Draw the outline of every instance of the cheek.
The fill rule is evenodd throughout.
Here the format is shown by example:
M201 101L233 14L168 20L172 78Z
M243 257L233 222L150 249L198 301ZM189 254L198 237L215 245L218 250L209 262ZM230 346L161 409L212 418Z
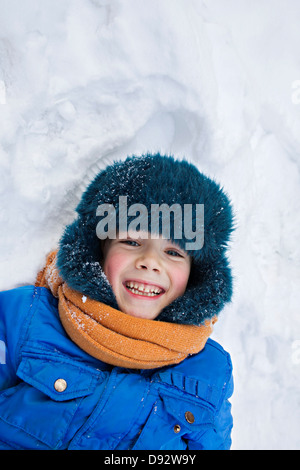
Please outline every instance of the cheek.
M112 287L116 286L117 282L120 278L120 275L125 267L126 267L126 257L124 254L116 253L108 253L104 262L103 269L106 276Z
M185 291L188 282L190 271L189 267L184 268L186 269L180 269L172 270L172 285L175 290L177 293L177 297L181 296Z

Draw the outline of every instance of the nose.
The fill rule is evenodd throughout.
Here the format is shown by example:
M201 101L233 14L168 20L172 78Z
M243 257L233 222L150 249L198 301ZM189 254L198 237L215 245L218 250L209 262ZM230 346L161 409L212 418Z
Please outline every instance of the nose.
M149 249L142 253L136 261L136 268L141 270L145 270L152 271L159 273L161 272L161 266L159 260L159 258L155 251Z

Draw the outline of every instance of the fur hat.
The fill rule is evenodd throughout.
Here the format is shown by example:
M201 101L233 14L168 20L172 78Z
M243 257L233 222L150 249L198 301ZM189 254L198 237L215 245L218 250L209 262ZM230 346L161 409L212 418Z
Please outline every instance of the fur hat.
M161 312L156 320L186 324L198 325L218 314L232 295L232 276L226 255L226 251L233 227L232 209L228 197L217 183L200 173L196 167L186 161L175 160L172 156L148 155L128 157L125 161L116 162L100 172L85 191L77 208L77 219L67 227L60 241L57 264L61 275L71 288L79 291L93 299L103 302L118 309L115 297L101 266L102 256L101 245L96 230L100 219L96 209L102 204L110 204L115 208L117 216L120 209L119 196L127 196L127 205L142 204L148 209L148 229L151 230L151 204L166 204L170 207L174 204L178 204L183 208L185 204L193 205L194 210L191 214L191 223L194 231L196 224L196 205L204 205L203 245L190 250L188 254L192 256L192 266L188 284L184 295L174 301ZM170 238L185 249L191 237L186 237L185 218L181 224L182 232L180 238L174 229L175 224L170 224ZM133 220L129 216L127 226ZM160 214L160 231L162 214ZM118 216L116 221L118 227Z

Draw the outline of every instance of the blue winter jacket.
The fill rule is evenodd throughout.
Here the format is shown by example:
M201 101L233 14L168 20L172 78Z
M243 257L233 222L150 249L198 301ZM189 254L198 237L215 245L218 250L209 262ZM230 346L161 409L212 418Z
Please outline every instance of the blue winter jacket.
M188 358L178 365L150 370L133 370L110 366L88 355L69 339L60 322L58 314L57 301L47 289L28 286L0 293L0 449L92 449L119 450L132 449L140 450L229 449L231 444L232 416L228 400L233 390L231 356L217 343L209 338L203 351Z

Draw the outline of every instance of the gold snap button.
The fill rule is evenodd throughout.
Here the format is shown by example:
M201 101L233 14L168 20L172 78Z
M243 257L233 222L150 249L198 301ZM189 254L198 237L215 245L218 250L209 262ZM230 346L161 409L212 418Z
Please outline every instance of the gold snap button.
M63 379L59 378L61 379L57 379L54 384L54 387L57 392L64 392L66 390L67 386L67 382Z
M174 431L175 433L179 433L181 429L180 425L176 424L174 427Z
M189 411L188 410L185 414L185 418L188 423L193 424L195 420L194 415Z

